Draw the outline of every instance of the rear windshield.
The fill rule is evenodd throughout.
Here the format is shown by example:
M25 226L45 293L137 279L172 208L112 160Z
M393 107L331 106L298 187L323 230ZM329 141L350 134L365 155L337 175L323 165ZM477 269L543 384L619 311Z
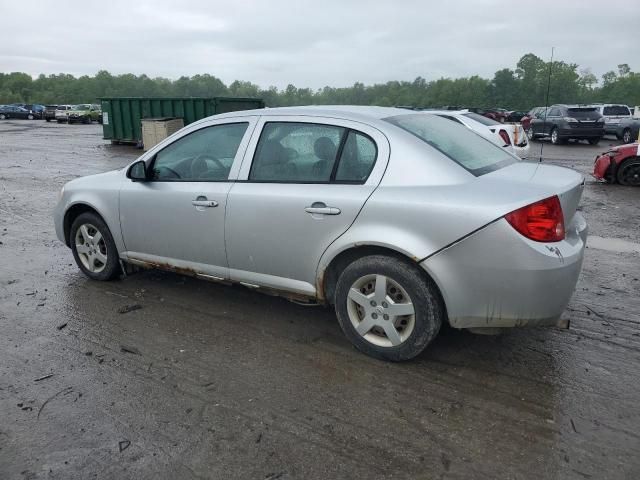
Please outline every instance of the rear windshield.
M603 108L603 114L606 115L623 115L627 116L631 114L628 107L623 105L616 105L614 106L607 106Z
M568 115L574 118L581 119L594 119L600 117L600 115L597 108L580 107L567 108Z
M476 113L465 113L463 115L476 121L482 124L487 126L500 125L500 123L492 119Z
M518 160L500 147L485 139L465 126L431 114L409 114L390 117L384 120L414 135L429 145L442 153L474 175L479 176L499 169L516 162Z

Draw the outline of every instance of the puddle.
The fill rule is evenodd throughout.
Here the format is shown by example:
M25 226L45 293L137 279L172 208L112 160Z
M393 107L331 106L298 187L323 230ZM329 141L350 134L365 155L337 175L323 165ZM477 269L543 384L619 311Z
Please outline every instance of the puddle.
M593 236L588 236L587 245L590 248L598 249L621 253L634 253L632 252L640 253L640 243L636 243L622 239Z

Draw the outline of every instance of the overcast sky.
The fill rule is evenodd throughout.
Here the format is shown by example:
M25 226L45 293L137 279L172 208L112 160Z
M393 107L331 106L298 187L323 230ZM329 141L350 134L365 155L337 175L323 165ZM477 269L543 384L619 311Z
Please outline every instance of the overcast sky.
M182 1L140 0L64 1L0 0L1 37L0 46L0 72L95 74L99 70L174 78L208 72L228 83L236 79L249 80L263 87L293 84L299 87L346 86L358 81L368 84L396 80L480 75L489 78L499 68L514 68L521 55L530 52L547 59L553 45L558 59L589 67L597 77L625 62L635 71L640 70L640 56L637 35L640 30L640 0L538 0L531 2L507 0L397 0L393 1L327 0L272 0Z

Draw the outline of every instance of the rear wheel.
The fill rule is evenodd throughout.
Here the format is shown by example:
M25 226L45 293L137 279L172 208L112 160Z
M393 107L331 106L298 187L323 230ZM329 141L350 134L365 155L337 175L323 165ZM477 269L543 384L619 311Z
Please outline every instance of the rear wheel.
M554 127L551 131L550 138L551 136L551 143L555 145L559 145L563 143L565 143L564 142L559 135L558 132L557 128Z
M592 138L588 139L589 144L592 145L596 145L600 142L601 138L599 137L597 138Z
M34 119L34 115L32 114L28 114L27 118L28 120L32 120Z
M623 132L621 140L626 144L634 142L633 141L631 131L629 128L626 128Z
M73 222L70 233L70 244L76 263L86 276L92 279L101 281L110 280L119 275L120 271L119 257L115 243L109 229L102 219L95 213L88 212L80 215Z
M5 114L1 113L0 114L0 120L3 120L7 118L7 116Z
M619 184L627 186L640 186L640 157L633 157L622 162L618 167L616 174L616 178Z
M444 317L444 306L436 286L419 271L417 266L391 257L377 255L359 258L344 269L337 282L335 301L335 308L340 325L347 338L361 351L373 357L384 360L397 361L408 360L420 354L438 333Z

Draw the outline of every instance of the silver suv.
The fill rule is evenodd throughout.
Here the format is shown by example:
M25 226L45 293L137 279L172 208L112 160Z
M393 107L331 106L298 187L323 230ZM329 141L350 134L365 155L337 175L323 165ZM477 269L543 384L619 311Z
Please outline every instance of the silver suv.
M632 118L632 114L631 110L627 105L617 104L596 104L594 106L603 117L605 121L605 134L618 135L617 131L621 120Z

